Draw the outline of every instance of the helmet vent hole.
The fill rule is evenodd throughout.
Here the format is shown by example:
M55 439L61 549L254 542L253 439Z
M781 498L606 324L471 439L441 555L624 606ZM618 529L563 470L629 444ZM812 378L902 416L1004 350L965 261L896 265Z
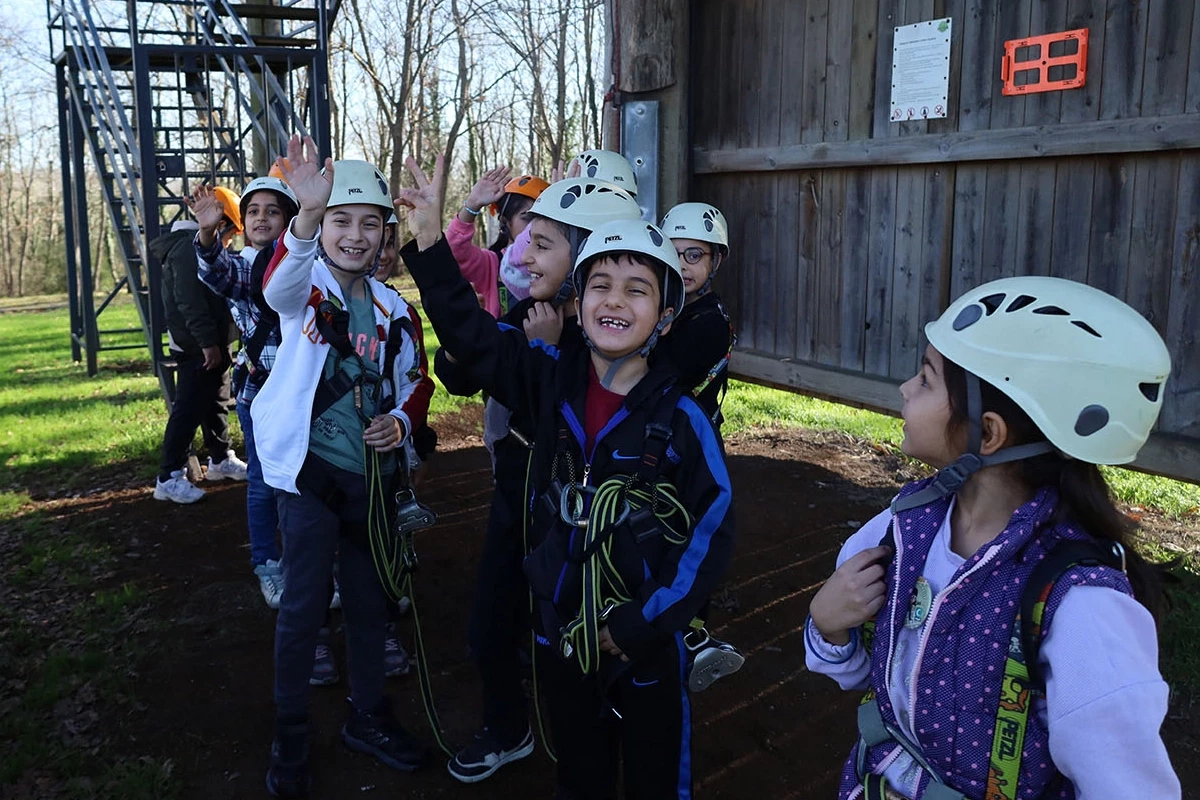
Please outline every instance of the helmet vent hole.
M975 303L963 309L955 319L952 326L955 331L961 331L969 327L979 321L983 315L983 311L980 306Z
M1084 437L1092 435L1105 427L1109 420L1109 412L1102 406L1094 404L1086 407L1079 413L1074 428L1076 434Z
M1066 316L1070 313L1059 307L1050 305L1037 308L1031 313L1043 315Z
M1007 295L1001 294L994 294L981 298L979 302L985 306L988 316L992 315L1000 306L1004 301Z
M1036 301L1035 297L1023 294L1019 296L1006 308L1006 312L1009 313L1017 311L1030 305Z
M1146 399L1151 402L1157 402L1159 398L1161 385L1160 383L1143 382L1139 384L1139 389Z
M1078 320L1072 320L1072 324L1097 338L1102 338L1101 335L1085 322Z

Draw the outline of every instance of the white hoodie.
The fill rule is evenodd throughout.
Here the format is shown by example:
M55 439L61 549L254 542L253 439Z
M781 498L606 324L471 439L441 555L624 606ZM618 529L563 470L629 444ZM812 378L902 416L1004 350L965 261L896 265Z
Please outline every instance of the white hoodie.
M334 296L346 307L340 286L326 265L316 255L320 229L310 241L296 238L290 225L281 238L264 279L264 298L280 316L281 340L271 374L251 406L255 443L265 482L276 489L298 494L296 480L308 452L313 401L330 346L318 332L315 321L320 302ZM414 309L394 290L373 278L368 280L374 301L375 320L383 343L391 329L391 322L407 317L417 333L418 341L405 329L391 375L391 389L395 398L395 407L390 413L403 423L403 442L407 447L414 426L424 425L434 384L428 376L420 336L420 322ZM386 346L379 347L377 366L382 374ZM390 396L385 383L384 397Z

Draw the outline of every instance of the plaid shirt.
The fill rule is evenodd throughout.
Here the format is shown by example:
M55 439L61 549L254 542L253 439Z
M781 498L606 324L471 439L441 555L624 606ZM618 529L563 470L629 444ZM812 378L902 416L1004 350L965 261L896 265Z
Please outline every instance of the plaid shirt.
M268 336L257 361L251 365L245 347L253 336L260 318L260 311L252 296L251 281L251 270L257 251L247 246L239 255L231 255L217 238L211 248L202 247L197 237L194 244L198 259L198 278L211 290L226 299L236 324L241 332L243 345L237 356L237 364L252 372L263 371L269 373L273 366L280 339L278 327ZM245 380L239 393L237 401L249 404L258 392L261 381Z

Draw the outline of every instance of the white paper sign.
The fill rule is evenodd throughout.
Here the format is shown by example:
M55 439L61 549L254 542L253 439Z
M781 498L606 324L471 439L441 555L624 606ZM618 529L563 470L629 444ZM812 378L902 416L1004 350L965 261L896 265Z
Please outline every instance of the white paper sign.
M894 28L894 37L890 121L895 122L947 117L951 38L951 18L945 18Z

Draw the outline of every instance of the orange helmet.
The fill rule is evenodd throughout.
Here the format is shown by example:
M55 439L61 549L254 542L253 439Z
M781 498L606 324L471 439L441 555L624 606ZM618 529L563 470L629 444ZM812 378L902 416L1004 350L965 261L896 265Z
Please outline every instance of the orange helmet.
M268 172L268 177L278 178L286 183L286 180L280 167L278 161L273 162ZM280 160L290 171L290 162L285 158L281 158Z
M240 209L240 198L237 193L225 187L216 187L214 190L214 195L222 205L225 216L230 219L234 227L235 234L243 234L243 227Z
M530 175L523 175L512 179L504 186L505 195L513 194L527 197L535 201L550 184L538 177ZM499 214L504 204L504 198L500 202L491 204L490 208L493 215Z

